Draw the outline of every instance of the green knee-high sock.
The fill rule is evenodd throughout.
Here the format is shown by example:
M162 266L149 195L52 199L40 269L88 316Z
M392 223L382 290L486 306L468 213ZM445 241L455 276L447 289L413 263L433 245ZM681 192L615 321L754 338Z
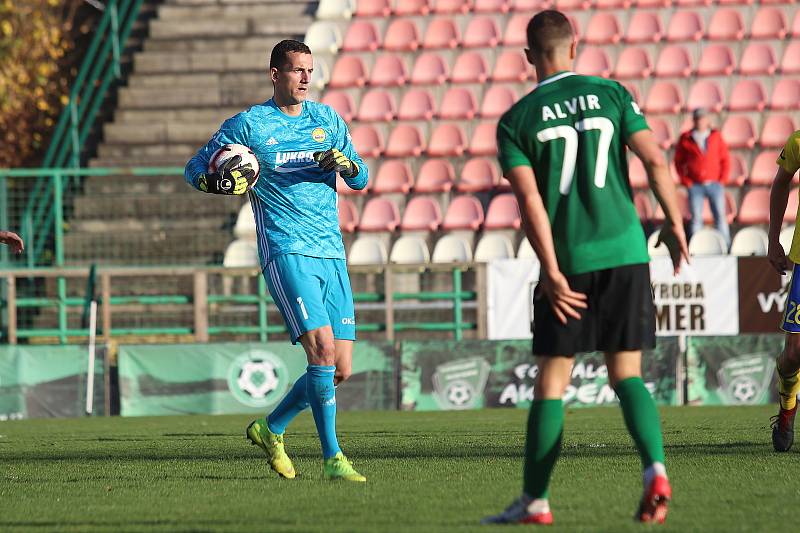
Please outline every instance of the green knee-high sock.
M524 483L523 492L533 499L546 499L548 495L548 485L554 467L560 452L564 417L562 400L558 399L533 400L530 408L527 426L526 449L524 468Z
M626 425L639 451L644 468L650 467L654 462L665 463L662 436L659 416L655 403L640 377L631 377L619 382L616 387L616 391L623 413Z

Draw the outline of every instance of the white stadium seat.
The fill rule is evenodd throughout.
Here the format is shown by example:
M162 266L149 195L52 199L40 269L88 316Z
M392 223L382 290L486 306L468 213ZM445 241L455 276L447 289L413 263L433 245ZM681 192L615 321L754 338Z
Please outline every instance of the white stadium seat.
M256 241L256 225L253 211L249 202L245 202L242 206L237 217L234 229L234 234L237 239L243 239L252 241Z
M689 251L690 255L695 256L722 255L727 255L727 246L724 237L718 230L710 228L702 228L693 235L689 243Z
M315 54L320 53L336 54L342 44L342 34L337 24L329 21L318 21L311 24L306 33L304 41Z
M430 254L426 242L421 237L408 235L402 237L396 241L392 249L390 259L391 262L401 264L417 264L430 262Z
M528 258L537 257L535 252L527 237L524 237L520 243L517 253L517 258Z
M787 256L791 248L794 232L794 224L783 229L780 234L779 240Z
M372 236L364 236L355 240L351 246L348 258L349 264L356 265L382 265L387 263L388 259L388 253L384 244L379 238Z
M224 256L223 263L224 267L242 267L259 266L258 250L255 241L237 239L230 243L226 249Z
M669 256L669 252L666 246L662 244L656 248L660 231L659 230L652 233L649 237L647 241L648 248L648 252L651 257L656 257Z
M755 227L746 227L739 230L734 237L731 246L730 254L736 256L766 256L768 247L768 235L763 229Z
M321 0L318 8L316 12L316 18L322 20L349 20L353 15L356 9L356 0Z
M513 246L510 240L506 235L487 233L480 240L476 247L474 259L477 262L487 262L494 259L505 259L514 257L514 253Z
M464 237L457 235L446 235L436 243L433 254L433 263L467 262L472 261L472 250L470 244Z

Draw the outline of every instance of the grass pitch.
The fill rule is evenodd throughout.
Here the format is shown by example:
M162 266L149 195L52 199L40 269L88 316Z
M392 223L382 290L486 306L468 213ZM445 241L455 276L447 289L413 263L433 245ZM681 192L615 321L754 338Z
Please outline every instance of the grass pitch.
M268 470L260 450L250 445L243 435L250 416L129 418L0 422L0 531L106 531L391 532L518 531L523 526L489 527L476 525L482 516L502 510L519 492L526 411L508 409L461 412L414 413L380 412L339 414L340 442L359 470L369 478L366 485L322 482L319 445L310 414L303 413L287 431L287 447L300 475L295 481L281 480ZM664 531L781 531L793 523L800 494L800 452L772 453L768 420L775 408L686 408L663 409L668 468L673 485L674 499ZM551 486L551 502L557 526L547 531L642 531L654 529L631 521L641 491L639 459L630 442L618 409L597 408L567 411L564 449Z

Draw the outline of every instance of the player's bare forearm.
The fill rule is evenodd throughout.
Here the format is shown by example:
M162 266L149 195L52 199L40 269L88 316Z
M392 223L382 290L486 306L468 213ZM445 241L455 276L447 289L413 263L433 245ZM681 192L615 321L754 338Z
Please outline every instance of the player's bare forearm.
M771 187L770 202L769 237L770 241L778 242L785 212L792 183L792 176L782 168L779 167Z
M538 257L543 270L548 276L560 272L555 251L551 227L547 212L537 186L533 169L525 166L519 166L511 169L505 175L511 185L518 202L524 229L527 237Z
M631 135L627 143L642 162L647 174L650 187L659 203L664 211L666 224L676 227L684 227L678 203L676 188L670 176L668 163L650 130L641 130Z

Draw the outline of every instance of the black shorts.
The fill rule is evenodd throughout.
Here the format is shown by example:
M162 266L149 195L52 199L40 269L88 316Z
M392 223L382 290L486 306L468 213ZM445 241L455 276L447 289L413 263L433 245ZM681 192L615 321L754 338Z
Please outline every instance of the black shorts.
M566 276L571 289L587 295L588 309L577 309L581 316L580 320L569 318L566 325L562 324L553 312L548 300L538 287L534 293L533 355L573 355L580 352L602 351L608 352L649 349L655 347L655 312L650 281L649 264L635 264L570 276Z

